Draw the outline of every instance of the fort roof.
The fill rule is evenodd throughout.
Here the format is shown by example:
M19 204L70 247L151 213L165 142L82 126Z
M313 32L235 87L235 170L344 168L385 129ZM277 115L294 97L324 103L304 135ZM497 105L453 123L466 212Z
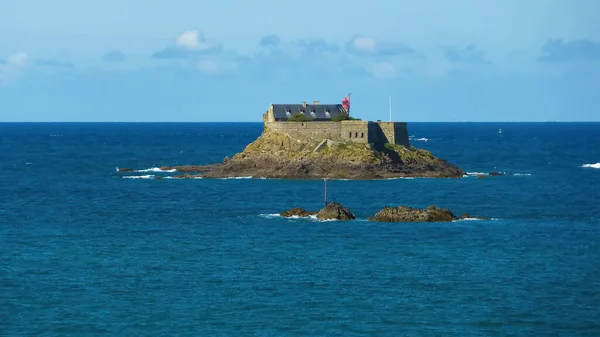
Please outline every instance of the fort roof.
M312 104L308 104L304 102L301 104L272 104L273 117L277 121L283 121L287 120L292 116L299 113L302 113L316 121L327 121L340 114L347 113L342 104L320 104L317 100Z

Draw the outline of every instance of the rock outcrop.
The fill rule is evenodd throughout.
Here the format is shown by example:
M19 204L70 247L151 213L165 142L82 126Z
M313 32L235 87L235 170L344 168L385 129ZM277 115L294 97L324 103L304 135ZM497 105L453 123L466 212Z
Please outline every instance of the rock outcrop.
M306 210L302 208L297 207L288 210L281 213L280 214L281 217L309 217L309 216L317 214L317 212L311 212Z
M432 155L429 151L412 147L408 148L399 145L387 144L379 149L370 144L347 142L333 142L323 147L323 139L317 139L313 142L295 139L287 134L265 128L260 137L246 147L242 152L235 154L232 158L226 157L221 163L199 166L192 165L178 166L162 166L162 170L175 170L181 173L196 173L207 178L216 178L250 176L258 178L315 179L327 177L349 179L381 179L399 177L423 177L460 178L466 173L460 168ZM320 151L313 151L318 146ZM184 178L192 176L180 176Z
M322 209L316 215L317 219L322 220L355 220L355 215L346 208L340 204L335 202L331 202Z
M449 222L458 219L451 211L434 206L430 206L425 209L421 209L405 206L392 207L386 206L372 217L368 218L369 221L389 222Z

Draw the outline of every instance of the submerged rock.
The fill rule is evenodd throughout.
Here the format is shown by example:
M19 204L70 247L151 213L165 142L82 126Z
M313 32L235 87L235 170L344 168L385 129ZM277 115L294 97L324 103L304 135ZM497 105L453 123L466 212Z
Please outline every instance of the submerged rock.
M386 206L372 217L367 219L371 221L388 222L448 222L459 219L449 210L440 208L436 206L430 206L425 209L421 209L405 206L392 207Z
M355 220L355 215L346 208L340 204L335 202L330 202L329 204L318 212L316 216L318 220L334 220L332 219L341 220Z
M317 212L312 212L305 210L306 209L296 207L285 211L281 213L280 214L281 217L309 217L309 216L317 214Z
M118 172L132 172L135 171L131 168L118 168Z
M485 217L480 217L472 216L467 213L464 213L461 217L460 219L468 219L485 220L489 220L489 218L484 216Z

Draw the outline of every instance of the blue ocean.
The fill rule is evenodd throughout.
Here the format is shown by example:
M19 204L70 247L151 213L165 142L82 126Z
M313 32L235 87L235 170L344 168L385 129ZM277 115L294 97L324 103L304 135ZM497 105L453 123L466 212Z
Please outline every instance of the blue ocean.
M324 204L323 181L252 179L155 179L159 166L215 163L240 151L262 133L262 123L0 123L0 336L600 336L600 123L408 123L412 146L426 149L472 173L506 172L512 175L447 179L404 179L369 181L329 180L329 200L342 203L358 217L353 222L279 218L277 213L296 206L318 211ZM489 221L464 220L448 223L376 223L365 220L384 206L424 207L433 204L455 212L490 217ZM139 171L128 173L116 172L125 166Z

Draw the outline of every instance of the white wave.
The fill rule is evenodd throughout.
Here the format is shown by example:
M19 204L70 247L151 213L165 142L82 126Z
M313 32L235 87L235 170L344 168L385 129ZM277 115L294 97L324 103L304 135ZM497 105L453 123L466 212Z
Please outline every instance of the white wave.
M424 137L420 137L422 138L411 139L417 141L421 141L428 142L430 139Z
M268 219L279 218L285 219L304 220L311 221L322 222L341 221L337 219L325 219L323 220L317 219L316 215L310 215L306 217L294 216L287 217L283 217L279 214L275 213L271 214L259 214L260 217ZM363 221L363 219L354 219L357 221Z
M244 177L233 177L217 178L220 179L251 179L254 177L250 176L246 176Z
M488 175L488 173L476 172L467 172L467 174L466 172L467 176L471 176L484 175Z
M132 179L153 179L156 177L153 175L142 175L140 176L123 176L123 178Z
M501 219L495 218L490 218L489 220L485 220L477 218L464 218L462 219L454 220L451 222L468 221L496 221Z
M580 167L585 168L591 168L600 169L600 162L593 164L584 164Z
M203 177L196 177L188 178L178 177L170 176L166 176L162 178L165 179L179 179L177 180L182 179L203 179Z
M139 170L135 170L134 172L144 173L145 172L162 172L169 173L176 172L176 169L164 170L158 167L153 167L151 168Z
M410 180L413 179L417 179L414 177L393 177L391 178L385 178L385 180L391 180L406 179Z
M500 174L500 176L530 176L533 174L529 173L515 173L499 172ZM477 172L467 172L465 176L464 174L463 177L483 176L490 176L490 174L489 173Z

